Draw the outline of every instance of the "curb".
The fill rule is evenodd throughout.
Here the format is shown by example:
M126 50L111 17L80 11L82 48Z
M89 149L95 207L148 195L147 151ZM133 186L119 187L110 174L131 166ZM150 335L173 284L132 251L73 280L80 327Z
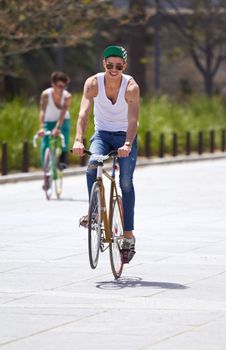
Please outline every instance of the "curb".
M161 165L167 165L186 162L193 162L198 161L213 160L226 159L226 153L219 152L214 154L210 153L201 155L177 156L173 157L173 156L169 157L161 158L146 159L138 158L136 167L148 166ZM28 181L41 180L43 177L43 171L38 171L33 173L19 173L0 176L0 184L15 183L21 181ZM85 174L86 170L86 166L82 167L77 167L66 169L64 172L64 176L75 176Z

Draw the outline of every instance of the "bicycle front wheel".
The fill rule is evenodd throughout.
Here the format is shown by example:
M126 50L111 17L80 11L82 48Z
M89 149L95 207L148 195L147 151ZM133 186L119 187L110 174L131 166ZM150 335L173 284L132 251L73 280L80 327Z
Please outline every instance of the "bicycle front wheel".
M59 168L59 164L58 166L59 160L59 156L60 152L61 152L59 148L55 148L53 152L53 176L55 187L55 191L57 199L59 199L62 192L63 174L61 170Z
M112 226L111 231L112 237L112 241L109 246L110 260L112 272L114 276L116 279L120 277L123 269L123 261L121 252L123 240L123 221L122 223L123 213L122 198L119 196L116 197L113 202L113 206L112 211L113 209L112 218Z
M60 197L62 192L63 178L63 172L59 169L58 164L58 157L57 155L60 151L57 149L54 156L54 177L53 175L55 186L55 192L58 200Z
M44 189L46 197L49 200L51 198L52 190L53 174L52 170L53 166L53 159L52 152L50 148L47 148L45 152L44 161Z
M90 198L88 218L88 244L89 260L91 268L95 269L97 265L98 261L100 248L101 232L101 199L100 188L97 182L96 181L93 185Z
M63 173L58 169L56 169L56 176L54 181L55 183L55 192L58 200L60 198L62 191L63 177Z

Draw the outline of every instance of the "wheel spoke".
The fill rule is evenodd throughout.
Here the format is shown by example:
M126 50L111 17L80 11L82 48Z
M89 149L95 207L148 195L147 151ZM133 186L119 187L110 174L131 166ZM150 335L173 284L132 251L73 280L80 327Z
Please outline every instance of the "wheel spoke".
M110 244L110 258L112 271L115 278L119 278L121 275L123 267L123 262L121 252L122 245L123 239L123 231L122 214L123 210L122 209L122 202L121 197L118 197L118 201L115 199L113 203L112 225L112 231L111 229L112 237L112 241Z
M96 268L98 261L100 247L101 229L101 208L100 191L98 183L94 183L91 194L89 207L88 224L88 245L89 255L90 265L92 268Z
M52 171L52 153L50 149L48 147L45 152L44 161L44 188L46 196L46 198L49 200L51 198L52 190L52 180L53 176Z

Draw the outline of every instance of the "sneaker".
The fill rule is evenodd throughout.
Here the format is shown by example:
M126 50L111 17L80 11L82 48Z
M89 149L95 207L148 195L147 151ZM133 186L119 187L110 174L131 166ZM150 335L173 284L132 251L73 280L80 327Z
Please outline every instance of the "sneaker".
M42 184L42 188L45 192L46 191L50 188L50 182L49 184L50 180L48 175L45 179L43 186Z
M122 246L122 249L123 263L129 263L135 254L135 237L133 237L130 239L124 238Z
M85 215L79 219L79 227L82 226L82 227L87 229L88 227L88 215Z
M66 169L67 168L67 164L62 162L60 162L58 168L62 171Z

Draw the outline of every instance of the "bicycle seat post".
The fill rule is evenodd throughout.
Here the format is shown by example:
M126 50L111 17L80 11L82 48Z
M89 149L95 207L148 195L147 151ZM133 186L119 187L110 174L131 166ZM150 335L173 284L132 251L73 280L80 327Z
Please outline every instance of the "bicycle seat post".
M97 169L97 179L101 179L102 178L103 170L103 162L99 161L98 160Z

